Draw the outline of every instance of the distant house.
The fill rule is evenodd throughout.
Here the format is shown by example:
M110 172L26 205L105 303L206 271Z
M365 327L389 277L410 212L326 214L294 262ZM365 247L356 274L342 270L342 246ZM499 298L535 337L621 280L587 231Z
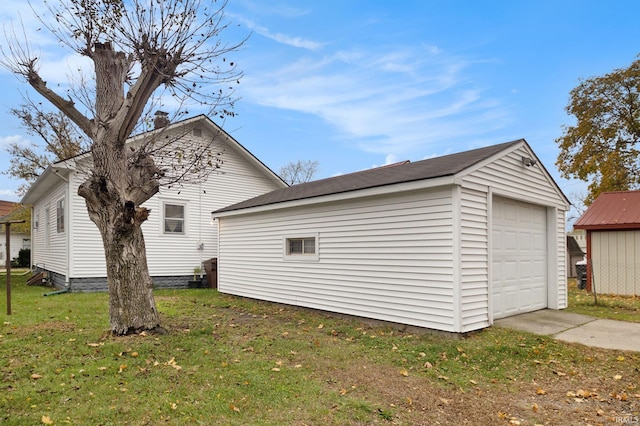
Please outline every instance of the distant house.
M20 250L30 248L30 234L17 231L15 225L11 229L10 242L10 259L17 258ZM19 206L19 203L8 201L4 201L0 200L0 221L10 220L11 213ZM0 226L0 267L4 267L6 260L6 232L4 226Z
M567 262L567 276L572 278L577 276L576 263L583 260L585 253L580 246L577 240L571 235L567 235Z
M211 175L206 182L163 189L143 205L151 210L150 218L142 226L145 238L149 269L156 287L184 288L203 261L217 257L217 229L211 225L211 211L288 185L241 145L208 118L201 115L167 126L166 131L181 136L186 144L200 138L211 141L222 154L223 166ZM62 161L49 166L25 195L21 202L32 205L32 263L37 269L49 271L49 275L56 286L78 291L106 291L106 269L101 236L95 224L89 219L84 199L77 194L79 185L86 179L81 169L89 159L88 154L68 161ZM129 139L128 143L135 143L149 135L143 134Z
M587 290L605 294L630 295L640 295L640 191L622 191L618 192L606 192L599 195L573 226L586 231L587 249Z
M565 215L570 203L524 140L511 142L427 160L368 170L279 189L213 212L219 232L218 248L219 292L450 332L467 332L490 326L495 319L546 308L561 309L567 307Z

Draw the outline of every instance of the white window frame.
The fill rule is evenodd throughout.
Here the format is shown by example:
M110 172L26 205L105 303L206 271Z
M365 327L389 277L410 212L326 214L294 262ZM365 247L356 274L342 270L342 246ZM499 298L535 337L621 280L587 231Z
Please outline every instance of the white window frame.
M187 223L187 203L169 200L167 200L162 202L162 210L161 233L164 235L183 236L187 235L186 229ZM167 206L180 206L183 208L182 227L182 231L180 232L166 231L166 219L167 221L166 210Z
M65 197L56 200L56 233L65 233Z
M319 233L314 233L310 234L306 233L304 234L292 234L283 236L283 259L286 261L319 261ZM313 239L314 243L314 253L290 253L290 240L303 240L303 252L304 250L304 240L310 240Z

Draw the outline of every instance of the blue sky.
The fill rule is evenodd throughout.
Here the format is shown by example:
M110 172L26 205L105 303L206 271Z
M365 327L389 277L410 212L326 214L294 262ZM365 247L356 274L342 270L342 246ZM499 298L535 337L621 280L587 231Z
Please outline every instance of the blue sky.
M231 37L253 32L236 59L245 76L238 89L237 117L226 120L223 128L274 171L292 160L318 160L318 179L407 159L417 160L523 138L527 140L566 195L585 190L586 183L561 179L555 165L558 149L554 140L562 134L562 125L573 123L564 110L570 90L582 79L600 75L629 65L640 51L639 1L525 1L335 0L313 1L287 0L230 0L226 12L234 27ZM8 109L21 104L20 91L29 93L25 84L0 69L0 170L8 167L7 142L29 140L17 119L8 114ZM47 82L63 81L71 68L67 58L42 32L29 32L29 37L49 58L45 65ZM0 10L0 22L7 23L20 11L27 27L32 29L31 12L23 0L4 0ZM0 175L0 199L19 200L13 193L19 182Z

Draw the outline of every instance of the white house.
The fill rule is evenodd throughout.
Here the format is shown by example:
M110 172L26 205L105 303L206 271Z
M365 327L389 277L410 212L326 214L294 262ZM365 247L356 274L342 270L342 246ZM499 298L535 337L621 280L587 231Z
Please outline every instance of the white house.
M511 142L413 163L403 163L283 188L213 212L219 233L218 248L218 291L236 295L450 332L467 332L490 326L495 319L544 308L561 309L567 306L565 231L565 216L569 202L525 140Z
M10 243L10 249L9 258L12 259L17 258L21 249L30 249L30 234L20 232L14 225L11 229L9 245ZM0 200L0 221L11 219L11 213L14 212L19 203L8 201ZM0 226L0 267L4 267L6 260L7 253L6 246L6 233L5 226Z
M203 183L186 185L170 189L164 188L143 205L151 210L150 218L142 225L145 238L149 270L157 287L185 287L203 261L217 257L217 229L211 225L211 211L288 185L236 141L205 116L201 115L168 126L165 131L183 135L185 143L195 143L197 137L212 141L222 153L222 166ZM81 170L90 157L85 155L75 159L56 163L47 168L22 199L22 203L32 205L32 265L38 269L48 271L54 285L76 291L106 290L106 269L101 236L96 226L89 219L84 199L77 194L78 188L85 178ZM143 134L130 139L128 143L135 143L147 136Z

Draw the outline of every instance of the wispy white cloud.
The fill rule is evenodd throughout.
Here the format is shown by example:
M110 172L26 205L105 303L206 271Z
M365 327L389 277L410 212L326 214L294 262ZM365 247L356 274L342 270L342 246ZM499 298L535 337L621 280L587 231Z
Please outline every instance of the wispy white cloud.
M267 70L263 68L259 73L249 73L242 86L243 99L265 106L292 110L319 116L340 132L344 138L355 142L361 149L370 152L406 157L409 152L424 152L425 148L457 138L475 135L502 127L509 121L510 113L500 100L488 98L483 88L469 77L470 70L477 62L467 58L447 54L434 45L392 47L371 52L360 49L346 50L323 55L311 53L288 62L278 61L280 65Z
M273 32L266 27L258 24L246 18L239 16L235 16L235 19L248 27L252 31L262 36L288 46L310 50L315 50L320 49L324 44L317 42L300 37L287 35L280 32Z

